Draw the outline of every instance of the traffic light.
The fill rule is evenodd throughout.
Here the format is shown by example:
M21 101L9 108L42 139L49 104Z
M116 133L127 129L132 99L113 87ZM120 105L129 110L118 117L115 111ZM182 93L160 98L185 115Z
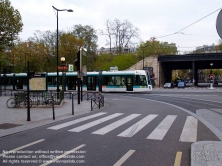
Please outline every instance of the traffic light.
M77 59L75 61L75 65L76 71L80 71L80 49L77 53Z

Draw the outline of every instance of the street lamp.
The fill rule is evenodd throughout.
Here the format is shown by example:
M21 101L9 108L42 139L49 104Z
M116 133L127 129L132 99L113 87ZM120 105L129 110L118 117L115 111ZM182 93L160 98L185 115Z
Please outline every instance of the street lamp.
M62 63L62 65L64 65L65 59L65 57L61 57L60 59Z
M210 63L211 69L210 74L212 74L212 69L213 63Z
M71 9L58 9L53 6L52 6L54 10L58 11L57 12L56 14L57 20L57 94L59 91L59 77L58 64L59 66L58 62L59 60L58 61L59 57L59 48L58 44L59 46L58 41L58 12L60 11L64 11L73 12L73 10ZM58 94L57 97L58 98L59 98Z

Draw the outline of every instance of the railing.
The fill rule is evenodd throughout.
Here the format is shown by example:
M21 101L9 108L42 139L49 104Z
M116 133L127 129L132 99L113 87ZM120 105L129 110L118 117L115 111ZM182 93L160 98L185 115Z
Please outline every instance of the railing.
M63 99L66 98L72 99L77 99L78 97L78 93L75 91L61 91L57 93L56 91L40 92L35 92L31 91L29 94L29 98L31 99L31 103L29 103L33 106L47 105L51 105L49 101L52 101L52 97L55 105L60 105ZM99 109L104 106L104 97L101 93L97 92L88 92L84 91L83 93L82 91L82 99L85 100L91 100L91 110L96 109L94 108L99 108ZM23 90L9 90L7 91L10 92L5 94L8 95L12 96L16 94L26 94L27 92Z
M104 107L104 97L101 93L97 92L92 92L84 91L82 94L82 99L85 100L91 100L91 111L96 108ZM70 91L65 91L64 93L64 97L67 97L71 99L74 98L72 99L76 99L78 98L78 94L75 90L74 92Z
M104 107L104 96L100 93L96 94L97 95L94 94L91 98L91 111L93 111L93 109L98 108L100 109L100 107Z

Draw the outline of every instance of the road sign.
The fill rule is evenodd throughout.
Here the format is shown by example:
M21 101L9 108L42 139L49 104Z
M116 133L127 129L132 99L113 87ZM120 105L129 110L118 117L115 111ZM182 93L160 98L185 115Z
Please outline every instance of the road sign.
M68 70L68 66L58 66L58 70Z
M74 68L72 64L69 64L68 66L68 70L69 72L73 72L74 70Z
M216 23L216 28L219 35L222 40L222 10L221 10L218 15Z

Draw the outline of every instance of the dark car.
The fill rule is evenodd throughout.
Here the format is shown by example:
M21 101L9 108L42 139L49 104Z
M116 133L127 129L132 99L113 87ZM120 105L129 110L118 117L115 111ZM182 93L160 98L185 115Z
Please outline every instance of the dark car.
M178 81L178 86L176 87L181 88L185 88L185 82L181 81L179 83Z

